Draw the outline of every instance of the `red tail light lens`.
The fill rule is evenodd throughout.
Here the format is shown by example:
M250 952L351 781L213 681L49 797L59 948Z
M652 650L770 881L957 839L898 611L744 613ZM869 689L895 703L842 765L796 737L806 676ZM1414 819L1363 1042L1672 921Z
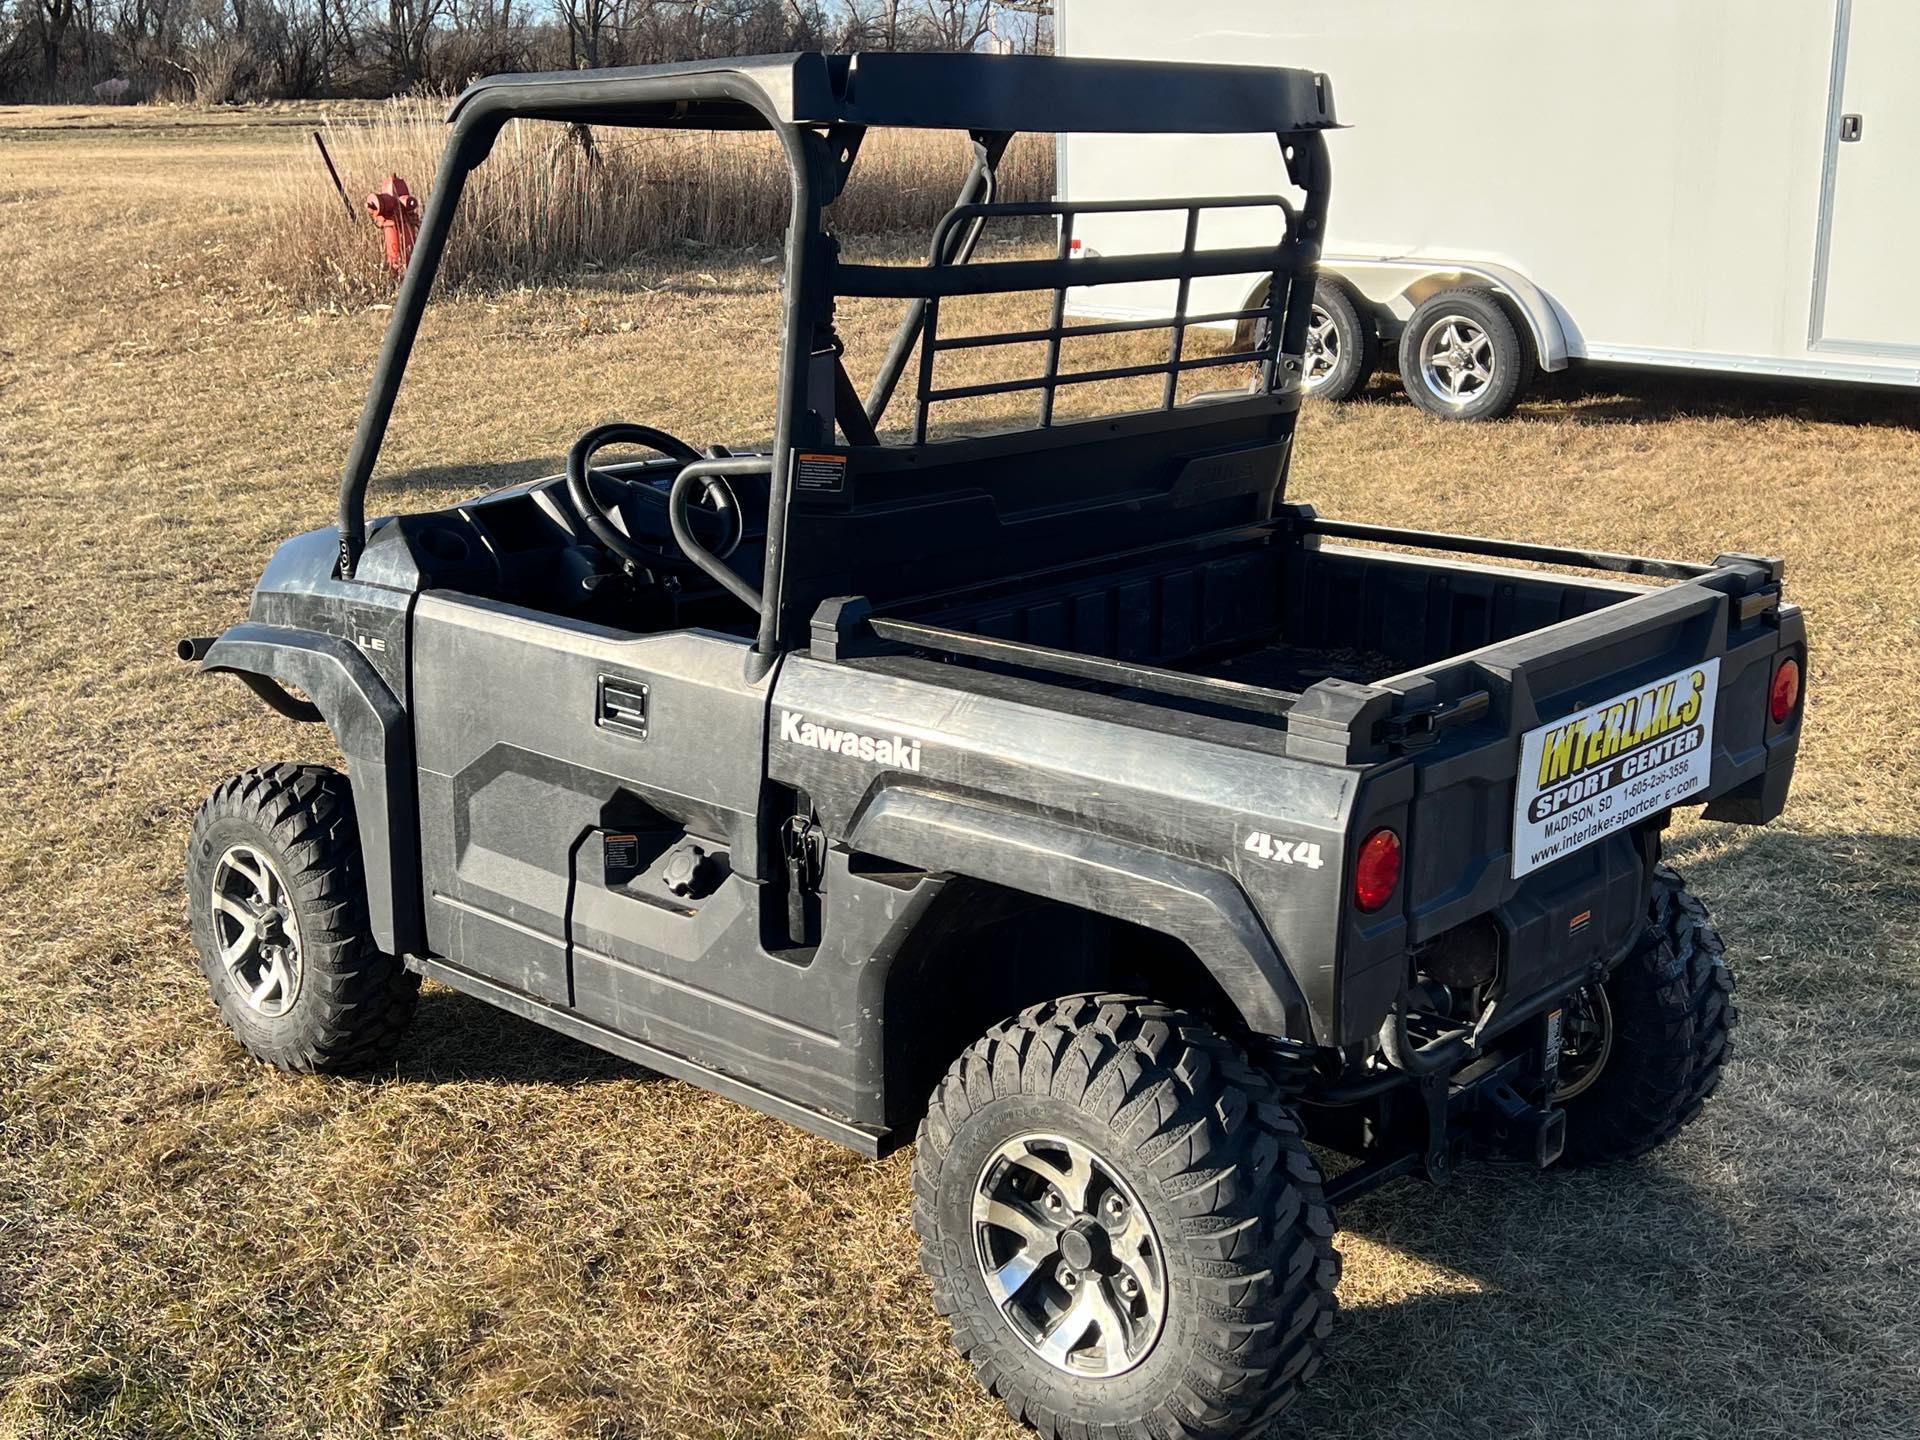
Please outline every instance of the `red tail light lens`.
M1783 723L1792 715L1799 701L1801 689L1801 669L1797 660L1790 657L1781 662L1774 675L1769 698L1769 711L1774 724Z
M1384 906L1396 890L1402 872L1402 849L1399 836L1392 830L1384 827L1372 832L1360 846L1354 869L1354 901L1363 912L1376 912Z

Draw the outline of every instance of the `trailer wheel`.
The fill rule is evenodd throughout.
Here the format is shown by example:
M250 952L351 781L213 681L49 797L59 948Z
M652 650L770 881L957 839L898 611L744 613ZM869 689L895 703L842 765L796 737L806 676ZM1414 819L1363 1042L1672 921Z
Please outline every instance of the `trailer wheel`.
M1040 1004L993 1028L958 1059L937 1088L920 1129L914 1167L914 1219L936 1306L952 1323L956 1345L1012 1413L1048 1437L1102 1440L1147 1436L1229 1437L1253 1433L1286 1406L1315 1369L1332 1323L1339 1266L1332 1215L1298 1121L1269 1080L1235 1045L1192 1015L1135 996L1079 995Z
M365 1068L389 1056L415 1013L420 977L377 948L370 933L355 816L347 777L319 765L275 764L246 771L219 784L197 814L189 841L187 873L189 920L206 978L220 1013L248 1053L285 1071L342 1072Z
M1537 369L1533 352L1503 302L1491 292L1473 288L1456 288L1432 296L1417 308L1404 329L1399 344L1400 373L1405 391L1418 407L1443 418L1466 420L1497 419L1509 414L1531 384Z
M1635 949L1601 985L1581 994L1567 1010L1562 1077L1554 1097L1567 1112L1567 1162L1592 1167L1640 1158L1673 1136L1696 1116L1719 1083L1738 1013L1732 999L1734 984L1721 941L1700 901L1690 894L1679 874L1662 865L1656 872L1649 923Z
M1377 369L1380 357L1380 338L1371 320L1362 315L1344 286L1324 276L1317 280L1311 308L1304 367L1303 390L1314 398L1335 401L1347 400L1363 390Z

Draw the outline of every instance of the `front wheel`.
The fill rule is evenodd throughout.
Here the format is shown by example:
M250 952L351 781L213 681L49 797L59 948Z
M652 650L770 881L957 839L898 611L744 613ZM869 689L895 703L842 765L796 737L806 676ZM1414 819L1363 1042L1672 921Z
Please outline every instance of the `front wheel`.
M1593 1166L1637 1159L1666 1141L1697 1116L1717 1085L1730 1054L1737 1012L1732 1000L1734 982L1721 941L1704 908L1673 869L1661 865L1655 875L1649 923L1632 952L1603 983L1578 993L1566 1008L1559 1083L1554 1095L1567 1117L1566 1159L1571 1164Z
M937 1308L952 1322L956 1344L1012 1413L1048 1437L1240 1436L1252 1433L1287 1405L1316 1367L1331 1326L1339 1264L1321 1178L1296 1119L1268 1079L1238 1048L1196 1017L1137 997L1082 994L1034 1006L992 1030L957 1060L936 1091L920 1130L914 1170L914 1219Z
M366 1068L388 1057L413 1016L420 978L374 944L368 920L360 849L350 788L346 777L321 766L278 764L252 769L221 783L198 811L189 843L187 870L189 920L209 988L222 1017L248 1053L283 1070L340 1072Z

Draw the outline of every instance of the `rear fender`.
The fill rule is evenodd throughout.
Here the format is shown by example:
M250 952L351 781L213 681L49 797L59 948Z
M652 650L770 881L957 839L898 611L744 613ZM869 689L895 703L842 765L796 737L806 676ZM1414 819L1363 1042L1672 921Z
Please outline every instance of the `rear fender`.
M1099 836L1046 820L916 789L892 788L880 793L857 822L849 841L859 850L923 870L961 875L1134 923L1180 940L1194 952L1255 1033L1312 1041L1305 996L1241 889L1229 875L1155 850Z
M405 709L365 659L342 637L249 621L228 629L209 646L200 666L205 673L232 673L244 679L262 678L305 693L310 706L329 727L349 765L373 938L389 954L417 953L424 945L411 740ZM303 715L260 693L285 714Z

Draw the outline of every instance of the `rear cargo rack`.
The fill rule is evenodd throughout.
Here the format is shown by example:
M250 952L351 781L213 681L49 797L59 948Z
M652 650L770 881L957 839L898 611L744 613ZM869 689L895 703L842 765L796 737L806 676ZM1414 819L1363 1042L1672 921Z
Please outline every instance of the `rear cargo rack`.
M1271 195L1087 202L981 202L956 205L941 219L924 266L837 264L835 290L845 296L912 300L919 303L920 345L913 443L926 443L931 407L941 402L1040 391L1039 428L1051 428L1057 392L1063 387L1163 375L1159 411L1174 409L1182 374L1231 366L1257 366L1262 391L1273 391L1277 380L1298 378L1298 362L1282 356L1283 324L1292 276L1308 273L1314 250L1301 242L1299 215L1288 199ZM1093 213L1185 214L1183 242L1179 251L1073 258L1075 217ZM942 298L1051 290L1051 322L1042 328L940 337L939 309ZM1175 300L1171 317L1066 324L1066 291L1091 285L1175 281ZM942 351L1046 343L1046 364L1039 374L943 388L934 385L934 363ZM1050 218L1059 221L1058 250L1053 258L970 263L971 238L990 220ZM1068 339L1160 330L1170 331L1167 355L1157 362L1061 372L1061 346ZM1276 210L1283 219L1281 240L1273 245L1202 250L1197 247L1202 213L1250 208ZM1188 301L1192 279L1236 274L1269 276L1263 305L1189 315ZM1218 354L1190 356L1185 353L1186 331L1193 326L1263 321L1249 346Z

